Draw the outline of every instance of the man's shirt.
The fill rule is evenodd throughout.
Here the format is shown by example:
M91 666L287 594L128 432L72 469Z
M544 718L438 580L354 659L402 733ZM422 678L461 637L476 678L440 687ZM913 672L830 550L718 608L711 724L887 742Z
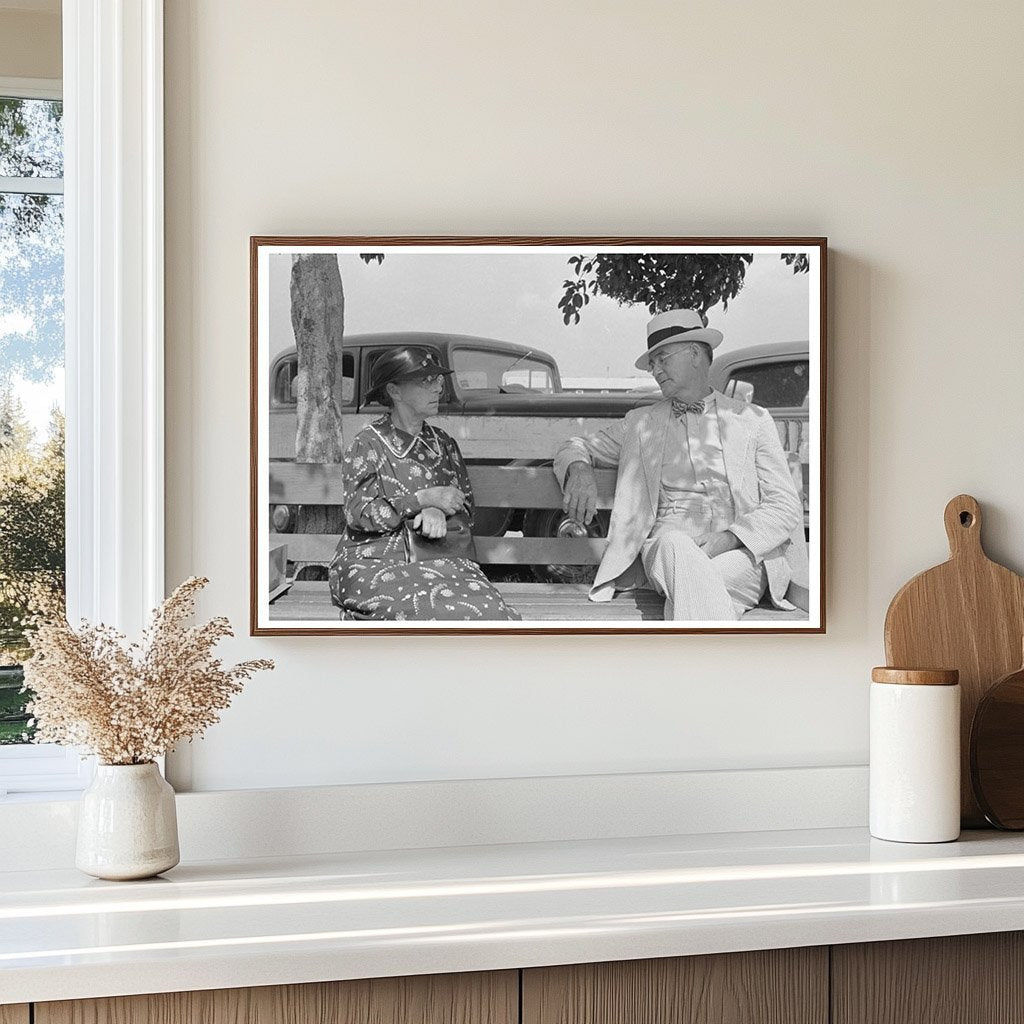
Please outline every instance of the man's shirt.
M693 535L727 529L734 517L734 508L726 471L717 413L717 394L713 391L704 399L705 409L704 413L688 412L681 416L672 415L669 421L663 453L661 481L658 504L658 519L683 518L691 524Z

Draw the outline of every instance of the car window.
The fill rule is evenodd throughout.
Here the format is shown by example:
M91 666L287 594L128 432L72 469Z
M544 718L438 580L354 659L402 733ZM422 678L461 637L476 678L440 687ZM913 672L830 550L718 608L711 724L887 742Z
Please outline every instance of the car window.
M297 405L297 355L293 355L280 363L276 371L273 386L273 401L276 406ZM341 400L343 405L349 406L354 403L355 389L355 358L352 352L342 352Z
M791 361L784 361L738 366L730 371L726 393L733 394L741 381L753 386L750 400L758 405L771 408L798 408L807 406L809 387L809 363L807 359L796 359Z
M453 367L459 388L464 391L487 390L514 392L527 391L549 393L555 391L555 375L551 365L537 358L473 348L456 348L453 352Z
M286 405L295 404L296 400L294 389L298 359L294 357L283 361L278 365L273 385L273 400L275 405Z
M342 401L344 405L353 405L355 400L355 356L350 352L342 354Z

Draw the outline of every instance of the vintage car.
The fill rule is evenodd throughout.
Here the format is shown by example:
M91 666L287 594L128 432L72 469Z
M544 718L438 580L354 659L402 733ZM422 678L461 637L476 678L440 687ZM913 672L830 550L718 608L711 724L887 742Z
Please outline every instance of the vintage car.
M754 345L728 352L716 359L712 367L712 385L726 395L757 404L769 410L778 427L783 446L788 452L797 456L800 464L807 467L810 441L809 432L810 380L809 346L806 341ZM806 511L807 503L807 481L805 472L802 484Z
M634 408L660 399L658 386L627 391L566 391L555 359L542 350L497 339L441 333L397 332L345 336L340 357L341 374L336 391L346 440L385 410L380 404L365 401L373 362L391 347L415 345L433 350L440 360L455 371L447 383L434 423L457 439L468 466L546 467L560 444L569 437L594 432ZM806 474L809 364L807 342L780 345L760 345L723 355L713 366L713 385L724 392L768 407L773 414L794 470L803 485ZM500 506L478 506L474 530L478 536L499 537L514 531L528 537L604 536L609 513L603 509L587 530L567 518L559 507L534 508L507 500ZM271 464L294 461L297 417L296 380L298 365L295 347L280 352L271 364L269 438ZM301 506L278 494L270 509L271 529L277 535L304 531ZM584 582L592 568L540 565L531 567L534 575L543 580ZM340 508L320 508L317 533L339 533L343 522Z
M560 441L600 427L601 422L624 415L629 409L656 401L655 395L577 393L564 391L555 358L540 350L500 340L472 336L417 332L352 335L345 338L341 355L341 380L337 392L345 439L385 412L383 405L365 400L373 364L387 349L414 344L434 351L441 362L456 371L448 380L433 423L456 438L467 464L537 465L549 463ZM278 355L271 366L269 446L271 460L294 460L297 404L294 387L298 369L296 349L289 348ZM560 517L549 509L478 508L474 531L483 536L499 536L511 528L533 536L557 536ZM272 509L272 525L275 532L288 533L297 525L296 509L278 502Z

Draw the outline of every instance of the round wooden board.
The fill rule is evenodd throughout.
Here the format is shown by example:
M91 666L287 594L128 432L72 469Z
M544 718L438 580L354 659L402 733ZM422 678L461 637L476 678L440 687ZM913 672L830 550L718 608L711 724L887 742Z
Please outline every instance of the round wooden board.
M988 821L997 827L1014 830L1024 829L1024 667L1010 674L992 686L979 703L972 725L970 743L970 774L975 798Z
M885 648L888 665L899 667L938 665L959 669L962 695L961 726L961 810L964 827L984 826L987 821L972 791L970 765L970 733L975 711L990 686L1019 667L1024 624L1024 578L986 557L981 542L982 515L977 501L969 495L958 495L947 504L944 515L951 559L912 578L893 598L885 619Z

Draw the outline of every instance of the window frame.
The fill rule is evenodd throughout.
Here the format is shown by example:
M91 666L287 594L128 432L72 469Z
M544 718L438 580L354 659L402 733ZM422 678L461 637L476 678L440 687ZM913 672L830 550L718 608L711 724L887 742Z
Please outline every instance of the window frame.
M55 79L39 79L0 76L0 98L7 98L54 101L63 101L62 81ZM23 194L64 194L64 179L49 177L13 177L0 175L0 192Z
M63 101L63 92L62 81L58 79L15 77L0 76L0 95L9 98L32 99L59 101Z
M140 634L150 610L164 598L164 459L163 0L63 0L63 80L0 79L0 86L33 91L23 98L64 99L66 474L67 615L72 623L82 618L114 625L132 637ZM0 750L0 792L50 794L85 788L92 774L92 759L82 759L77 751L46 745L13 745Z
M92 766L75 751L52 744L7 744L0 746L0 798L9 793L73 791L83 788L91 776ZM55 101L63 100L61 80L0 77L0 97ZM64 178L0 176L0 192L20 194L64 194Z

